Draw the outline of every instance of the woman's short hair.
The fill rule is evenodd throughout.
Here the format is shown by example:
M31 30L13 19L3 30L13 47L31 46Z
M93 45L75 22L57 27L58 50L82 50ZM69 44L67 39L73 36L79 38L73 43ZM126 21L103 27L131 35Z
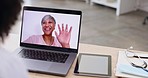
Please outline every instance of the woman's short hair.
M48 20L52 19L56 25L56 22L53 16L49 15L45 15L42 19L41 22L41 26L45 20L50 19Z
M21 3L23 3L23 0L1 0L0 5L0 39L3 43L4 41L4 37L8 36L9 33L11 28L15 23L18 18L18 16L20 12L22 7L21 8Z

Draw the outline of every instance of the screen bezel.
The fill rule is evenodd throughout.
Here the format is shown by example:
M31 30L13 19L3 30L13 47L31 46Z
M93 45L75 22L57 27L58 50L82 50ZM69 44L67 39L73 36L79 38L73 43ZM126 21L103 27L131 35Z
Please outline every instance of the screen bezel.
M112 75L112 71L110 70L112 70L111 66L112 68L111 57L110 55L105 55L93 54L83 53L79 53L75 67L74 72L76 75L82 75L93 76L97 76L110 77ZM99 74L93 73L95 74L89 73L81 73L77 70L79 70L79 63L81 59L82 55L94 56L98 56L99 58L99 56L103 57L107 57L108 59L108 74Z
M52 46L39 45L26 43L21 42L22 38L23 23L22 21L21 27L20 43L20 46L24 47L33 48L43 49L50 50L60 51L67 52L71 52L78 53L79 44L80 32L81 24L82 12L77 10L73 10L61 9L55 9L51 8L39 7L28 6L24 6L23 8L22 19L23 22L24 15L24 11L27 10L32 11L47 12L59 13L68 14L80 15L80 20L79 27L78 38L77 49L69 48L56 47Z

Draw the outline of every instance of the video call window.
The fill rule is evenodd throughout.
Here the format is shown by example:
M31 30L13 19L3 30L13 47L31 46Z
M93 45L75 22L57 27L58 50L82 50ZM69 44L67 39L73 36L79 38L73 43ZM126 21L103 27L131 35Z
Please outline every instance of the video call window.
M23 21L22 26L23 24L22 31L22 36L21 41L22 43L26 43L40 45L52 46L57 47L70 48L77 49L78 39L79 29L80 19L80 15L68 14L59 13L47 12L42 12L34 11L24 10L23 17Z

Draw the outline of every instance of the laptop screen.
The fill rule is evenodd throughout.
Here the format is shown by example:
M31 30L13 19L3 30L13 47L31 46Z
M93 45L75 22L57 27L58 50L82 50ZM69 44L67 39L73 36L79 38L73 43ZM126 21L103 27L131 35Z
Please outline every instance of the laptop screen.
M36 7L31 7L25 6L23 9L23 16L21 34L21 39L20 41L21 45L25 46L29 46L30 48L30 45L35 47L36 46L47 47L58 48L73 49L78 49L79 37L80 30L81 16L81 12L79 11L70 10L56 9Z

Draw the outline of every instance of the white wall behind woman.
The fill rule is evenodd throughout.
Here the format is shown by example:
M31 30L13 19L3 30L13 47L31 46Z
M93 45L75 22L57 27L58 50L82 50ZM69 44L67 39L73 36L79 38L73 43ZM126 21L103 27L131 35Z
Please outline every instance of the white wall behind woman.
M148 0L139 0L139 8L140 10L147 11L148 13Z

